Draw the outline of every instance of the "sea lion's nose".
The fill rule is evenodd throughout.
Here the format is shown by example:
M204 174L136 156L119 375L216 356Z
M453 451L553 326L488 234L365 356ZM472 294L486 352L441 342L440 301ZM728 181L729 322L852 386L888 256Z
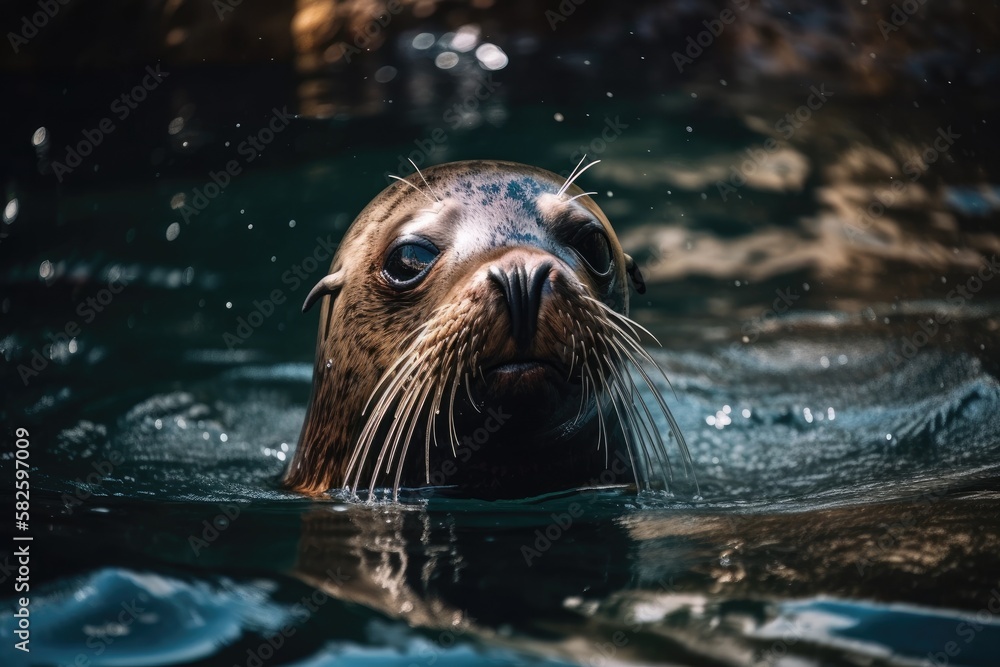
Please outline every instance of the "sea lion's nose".
M490 278L501 288L507 303L510 320L512 337L519 349L526 349L534 338L537 328L537 321L544 288L552 267L552 262L544 260L527 266L522 262L517 262L507 266L492 266L489 271Z

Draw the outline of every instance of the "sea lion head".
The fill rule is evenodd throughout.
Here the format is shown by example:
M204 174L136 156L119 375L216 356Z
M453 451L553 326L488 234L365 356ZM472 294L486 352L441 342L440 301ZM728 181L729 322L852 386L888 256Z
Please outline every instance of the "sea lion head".
M480 497L521 497L596 483L648 483L653 466L666 464L660 426L640 396L628 367L633 366L653 389L642 364L653 362L638 343L637 325L627 318L629 281L643 291L642 275L623 250L608 219L592 199L572 183L585 167L566 179L540 169L509 162L471 161L440 165L391 184L364 209L347 232L327 276L310 292L303 309L323 301L312 395L298 447L286 473L286 483L303 492L322 492L334 487L374 489L437 486ZM667 425L683 448L683 441L659 394L655 395Z

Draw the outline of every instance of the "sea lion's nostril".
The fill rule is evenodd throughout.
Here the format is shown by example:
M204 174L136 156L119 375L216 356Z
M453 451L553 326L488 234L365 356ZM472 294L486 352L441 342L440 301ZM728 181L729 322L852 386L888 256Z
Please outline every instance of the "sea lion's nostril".
M494 266L490 268L489 275L500 288L507 303L511 326L511 335L519 349L528 348L537 330L537 321L545 285L552 267L552 262L544 261L529 268L521 263L505 268Z

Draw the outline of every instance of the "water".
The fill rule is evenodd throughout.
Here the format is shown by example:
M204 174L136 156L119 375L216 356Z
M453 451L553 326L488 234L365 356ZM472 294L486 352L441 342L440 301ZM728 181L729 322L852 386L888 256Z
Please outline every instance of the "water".
M299 118L196 214L183 214L248 133L268 124L272 109L295 97L264 67L222 85L254 91L239 107L211 97L213 74L183 70L82 168L57 185L43 165L105 111L102 106L130 77L93 77L89 91L74 77L39 87L40 99L69 100L12 126L14 171L4 183L18 210L0 243L4 424L31 432L31 655L13 651L16 597L5 569L0 631L4 665L614 665L995 665L1000 654L1000 387L995 346L1000 317L1000 282L980 272L997 253L998 169L992 95L917 71L889 94L862 94L847 78L755 86L737 76L665 87L581 72L551 95L497 74L501 87L462 128L452 129L442 116L477 79L437 71L443 88L422 104L396 90L406 109L355 107L328 120ZM671 496L609 486L517 501L487 502L405 493L401 504L306 499L281 489L279 477L295 445L308 397L317 316L298 307L329 264L328 253L356 214L439 126L447 130L428 162L492 156L568 172L582 147L603 161L583 177L643 270L651 289L632 301L633 315L663 343L646 342L671 379L659 384L690 444L701 497L681 480ZM780 122L824 84L828 98L790 133ZM0 477L14 477L13 446L0 453ZM41 125L51 140L36 153L29 139ZM414 55L399 79L427 75ZM0 566L13 563L11 539L2 540ZM169 95L183 95L193 107L180 113Z

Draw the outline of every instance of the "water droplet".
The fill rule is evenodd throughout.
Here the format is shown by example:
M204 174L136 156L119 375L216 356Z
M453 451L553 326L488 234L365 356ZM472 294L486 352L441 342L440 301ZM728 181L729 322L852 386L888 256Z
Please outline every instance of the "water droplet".
M397 74L397 69L389 65L385 65L377 70L374 76L377 83L387 83L393 80Z
M48 139L47 133L47 129L44 127L38 127L32 136L32 145L37 147L46 144Z
M414 37L412 44L415 49L421 50L425 50L429 48L434 44L435 38L433 34L424 32Z
M439 54L435 59L435 65L440 69L450 69L459 63L459 58L457 54L449 51L446 51Z
M476 49L475 54L481 66L485 69L493 71L500 70L507 66L509 59L505 52L496 45L489 43L484 43Z
M3 221L8 224L13 223L17 217L19 210L19 202L17 198L13 198L6 204L3 215Z

